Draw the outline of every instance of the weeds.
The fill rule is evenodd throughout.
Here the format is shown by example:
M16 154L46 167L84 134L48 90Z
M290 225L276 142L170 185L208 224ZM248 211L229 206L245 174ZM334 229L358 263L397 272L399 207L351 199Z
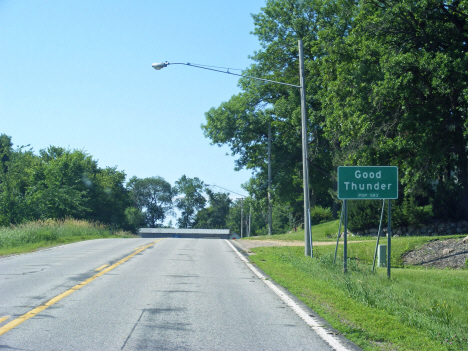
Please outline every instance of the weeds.
M89 222L84 220L68 219L63 220L49 220L30 222L16 226L4 227L0 227L0 249L6 249L17 248L26 245L61 242L66 241L70 238L80 238L84 239L88 238L107 237L111 237L111 232L107 226L97 223ZM113 236L124 236L130 234L125 232L116 232Z
M468 318L466 312L468 305L465 295L468 291L467 270L447 271L412 269L392 269L392 279L387 279L384 267L373 274L368 263L360 257L360 253L368 255L367 250L357 250L356 258L348 260L348 272L344 274L341 264L333 265L333 247L322 246L314 248L315 260L303 256L303 248L282 247L253 249L258 254L250 258L275 279L298 296L312 308L325 313L325 318L335 321L334 327L346 333L366 349L373 349L371 341L397 345L403 349L460 350L468 350L468 344L465 338L468 334ZM320 310L324 304L334 307L330 310ZM358 326L351 330L348 323ZM353 245L366 245L366 243L357 243ZM342 319L350 322L342 324Z

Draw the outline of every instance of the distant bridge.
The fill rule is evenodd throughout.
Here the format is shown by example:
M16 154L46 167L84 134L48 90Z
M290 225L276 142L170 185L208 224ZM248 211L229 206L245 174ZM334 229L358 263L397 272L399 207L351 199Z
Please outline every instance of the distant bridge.
M162 228L140 228L137 233L143 238L213 238L228 239L239 238L239 235L236 233L231 233L229 229L184 229Z

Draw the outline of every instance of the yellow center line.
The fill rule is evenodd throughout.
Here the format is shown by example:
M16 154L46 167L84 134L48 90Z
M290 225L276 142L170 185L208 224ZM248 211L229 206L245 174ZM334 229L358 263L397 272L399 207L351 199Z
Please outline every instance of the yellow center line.
M122 259L114 264L102 270L98 273L73 287L59 295L53 298L44 304L35 308L12 321L0 328L0 335L2 335L44 310L49 307L76 291L93 281L97 278L112 270L121 264L125 262L134 256L155 244L164 239L159 239L145 246L141 246L138 250ZM8 317L3 317L5 321Z
M98 267L100 268L95 269L95 271L99 271L107 267L108 266L110 265L106 264L105 265Z
M0 317L0 324L4 322L5 321L11 317L9 316L3 316L5 317Z

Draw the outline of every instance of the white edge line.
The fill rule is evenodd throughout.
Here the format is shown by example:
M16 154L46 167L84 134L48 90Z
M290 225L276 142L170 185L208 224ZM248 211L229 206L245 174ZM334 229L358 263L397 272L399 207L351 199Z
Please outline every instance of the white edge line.
M328 333L327 329L322 326L320 322L312 317L308 314L288 296L284 293L269 280L259 271L227 240L225 240L231 247L246 265L277 295L302 319L327 343L338 351L351 351L343 345L342 345L340 341L332 335Z

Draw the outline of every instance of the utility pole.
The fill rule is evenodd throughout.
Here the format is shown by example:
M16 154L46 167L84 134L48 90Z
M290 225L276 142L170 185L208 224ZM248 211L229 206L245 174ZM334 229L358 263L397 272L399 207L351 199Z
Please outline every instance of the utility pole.
M250 237L251 235L251 227L252 211L252 207L250 206L249 222L248 236Z
M268 124L268 235L272 235L272 211L271 180L271 137L272 139L271 132L271 119Z
M311 231L309 219L309 210L310 206L309 193L308 159L308 145L307 122L306 99L304 69L303 45L302 40L298 40L299 52L299 65L300 83L301 105L302 138L303 169L303 180L304 202L304 226L305 256L312 256L312 246L309 238L311 237Z
M241 238L243 238L243 198L241 198L241 222L240 220L241 226Z

